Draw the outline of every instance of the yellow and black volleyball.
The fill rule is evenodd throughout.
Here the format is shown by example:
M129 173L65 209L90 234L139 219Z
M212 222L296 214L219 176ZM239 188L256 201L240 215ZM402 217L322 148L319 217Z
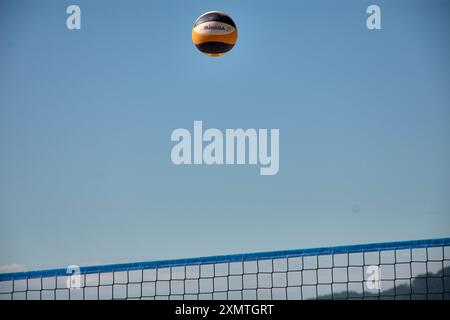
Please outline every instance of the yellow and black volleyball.
M199 51L207 55L216 57L224 54L233 48L237 40L237 28L233 20L229 16L222 12L212 11L213 12L208 12L200 16L195 23L192 30L192 41Z

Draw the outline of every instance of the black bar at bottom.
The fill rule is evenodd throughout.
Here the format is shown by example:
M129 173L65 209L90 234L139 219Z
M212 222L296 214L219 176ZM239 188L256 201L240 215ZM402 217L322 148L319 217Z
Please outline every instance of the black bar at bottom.
M116 318L130 319L131 315L139 315L139 318L148 319L176 319L181 320L194 319L292 319L309 318L312 314L316 317L322 315L343 316L352 318L352 314L361 318L361 313L383 319L385 315L390 314L385 312L386 309L398 309L404 319L408 314L412 317L424 310L428 310L433 313L448 309L449 305L448 301L339 301L333 300L327 301L323 300L315 301L174 301L119 301L114 301L0 301L0 309L4 314L10 308L15 316L29 312L33 315L40 313L46 316L58 315L70 313L71 315L92 318L96 315L103 320L107 314L112 314Z

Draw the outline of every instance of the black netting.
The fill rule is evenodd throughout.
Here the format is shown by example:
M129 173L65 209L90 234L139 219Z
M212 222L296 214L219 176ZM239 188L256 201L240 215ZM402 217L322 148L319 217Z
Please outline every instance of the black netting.
M195 264L158 268L146 268L118 271L98 272L79 275L75 285L80 287L69 289L70 276L42 276L0 281L0 299L196 299L362 299L441 299L450 300L450 246L437 246L424 248L409 248L398 250L365 251L334 254L325 254L278 257L273 259L260 259L203 264Z

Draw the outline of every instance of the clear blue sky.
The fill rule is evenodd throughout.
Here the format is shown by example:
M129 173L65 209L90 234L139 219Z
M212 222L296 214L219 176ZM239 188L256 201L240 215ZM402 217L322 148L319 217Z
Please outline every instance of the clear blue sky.
M29 1L4 0L0 2L0 266L16 264L31 268L223 254L230 253L450 236L450 21L450 4L447 0L418 1L230 0L100 1ZM280 170L277 176L260 176L256 166L174 166L170 160L170 133L177 128L192 128L193 120L203 120L205 127L228 128L280 128ZM235 21L240 32L237 45L228 55L217 59L200 55L191 42L191 28L198 15L211 10L227 11ZM65 9L70 4L79 4L82 11L82 31L67 31ZM366 7L377 3L382 9L382 31L366 30Z

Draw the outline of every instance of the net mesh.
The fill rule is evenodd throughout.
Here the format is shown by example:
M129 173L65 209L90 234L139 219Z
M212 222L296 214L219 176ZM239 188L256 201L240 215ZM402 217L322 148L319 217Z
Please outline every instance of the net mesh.
M186 264L165 262L139 266L135 264L81 268L81 274L68 275L63 269L41 272L0 274L0 299L12 300L35 299L41 300L92 299L209 299L233 300L248 299L390 299L427 299L450 300L450 239L446 239L445 244L431 246L390 249L385 247L356 250L321 250L293 253L288 251L269 255L259 255L226 256L213 259L200 259L186 260Z

